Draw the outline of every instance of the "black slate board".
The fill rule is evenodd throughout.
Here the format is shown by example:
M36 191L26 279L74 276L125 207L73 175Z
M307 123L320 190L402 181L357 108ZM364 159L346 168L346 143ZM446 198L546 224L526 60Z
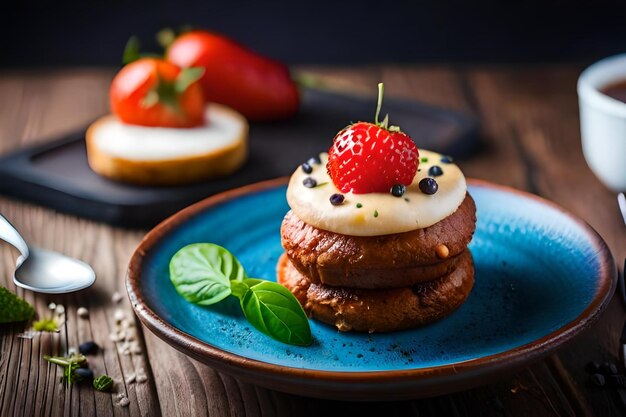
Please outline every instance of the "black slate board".
M189 204L216 193L254 182L291 174L297 165L310 157L328 149L335 134L352 121L372 120L375 107L375 98L366 98L310 89L304 91L301 109L297 117L287 122L271 124L252 124L250 131L250 158L243 168L233 176L188 186L168 187L148 187L128 185L107 180L92 172L87 163L83 131L65 137L42 146L24 149L0 158L0 193L30 201L65 212L123 227L140 228L150 227ZM413 138L419 148L425 148L458 157L468 154L477 143L477 124L474 119L464 114L441 109L417 102L385 98L383 113L389 113L391 124L398 125Z

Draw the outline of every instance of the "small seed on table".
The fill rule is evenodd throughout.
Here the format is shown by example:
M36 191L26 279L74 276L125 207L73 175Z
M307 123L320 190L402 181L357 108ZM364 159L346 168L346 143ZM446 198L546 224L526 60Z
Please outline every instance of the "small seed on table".
M128 399L126 395L120 394L122 395L118 395L119 402L118 403L119 406L124 407L128 406L130 404L130 400Z
M117 323L119 323L123 321L125 317L125 316L124 312L120 309L116 309L114 313L114 318Z
M77 315L81 318L87 318L89 315L87 308L83 307L79 307L77 310Z
M449 255L449 249L446 245L440 244L435 248L436 253L438 257L444 259L448 257Z

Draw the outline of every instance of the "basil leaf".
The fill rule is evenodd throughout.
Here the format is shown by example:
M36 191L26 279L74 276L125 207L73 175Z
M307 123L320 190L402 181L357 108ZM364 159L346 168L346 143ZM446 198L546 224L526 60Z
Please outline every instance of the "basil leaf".
M222 247L211 243L199 243L189 245L179 250L172 258L170 262L170 278L177 292L188 301L202 305L209 305L219 302L231 294L231 280L242 281L247 277L242 265L229 251Z
M257 280L248 279L243 281L253 284L245 293L241 299L241 306L245 317L256 329L283 343L301 346L311 345L312 337L308 319L301 305L291 292L281 285L273 282L267 281L256 282Z
M264 282L266 282L266 280L255 278L246 278L245 280L244 278L244 283L251 287L257 284Z
M231 294L240 299L242 298L249 289L249 284L245 281L249 281L247 279L246 280L240 281L231 281Z

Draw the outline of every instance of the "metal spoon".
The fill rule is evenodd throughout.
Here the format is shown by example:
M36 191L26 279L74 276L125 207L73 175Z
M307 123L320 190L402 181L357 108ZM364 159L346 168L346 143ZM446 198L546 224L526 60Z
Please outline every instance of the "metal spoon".
M29 246L10 222L0 214L0 238L13 246L20 252L21 256L17 259L14 280L15 284L26 289L42 293L67 293L83 289L92 285L96 278L95 273L89 265L83 262L56 252Z

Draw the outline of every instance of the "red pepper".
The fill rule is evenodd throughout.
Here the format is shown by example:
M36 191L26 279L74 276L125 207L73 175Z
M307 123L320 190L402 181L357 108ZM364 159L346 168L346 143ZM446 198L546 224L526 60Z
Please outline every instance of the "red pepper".
M298 90L291 78L287 67L281 63L260 55L231 40L224 36L199 30L181 34L168 48L166 54L166 59L182 67L202 67L206 69L200 81L207 102L216 102L232 107L252 121L271 121L289 118L297 112L299 104Z

